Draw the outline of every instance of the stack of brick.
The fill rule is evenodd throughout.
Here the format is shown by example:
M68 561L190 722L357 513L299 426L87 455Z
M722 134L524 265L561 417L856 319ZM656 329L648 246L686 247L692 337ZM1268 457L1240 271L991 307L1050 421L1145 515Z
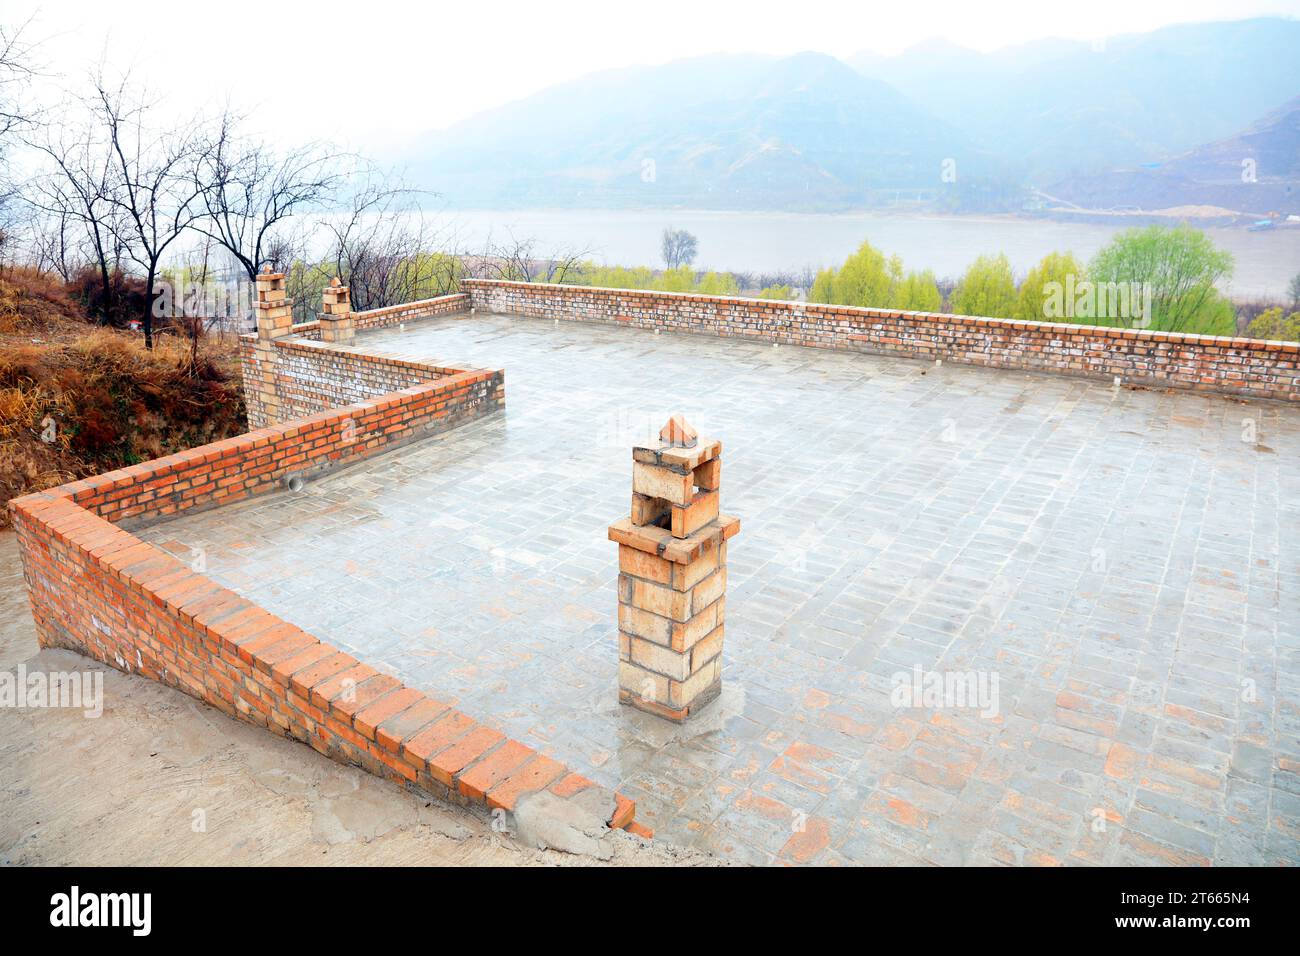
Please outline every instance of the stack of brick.
M349 287L341 285L339 280L336 276L322 294L322 311L318 317L322 342L339 344L349 344L354 340L355 324L351 308Z
M277 388L275 341L293 333L292 307L287 298L284 275L271 272L268 265L256 278L256 316L257 338L254 348L254 375L251 381L246 368L244 385L247 405L258 408L262 421L277 422L282 420Z
M726 541L739 531L739 519L719 514L721 442L702 438L679 416L673 416L661 431L659 445L633 448L633 492L630 517L609 526L609 538L619 544L619 701L680 723L718 695L721 686L726 576Z

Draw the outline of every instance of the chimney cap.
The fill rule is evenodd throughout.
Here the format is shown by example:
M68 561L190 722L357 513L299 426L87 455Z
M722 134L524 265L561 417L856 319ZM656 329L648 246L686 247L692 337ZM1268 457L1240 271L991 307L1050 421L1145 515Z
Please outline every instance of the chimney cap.
M695 447L698 442L698 432L679 414L673 414L661 429L659 436L663 443L674 446L688 448Z

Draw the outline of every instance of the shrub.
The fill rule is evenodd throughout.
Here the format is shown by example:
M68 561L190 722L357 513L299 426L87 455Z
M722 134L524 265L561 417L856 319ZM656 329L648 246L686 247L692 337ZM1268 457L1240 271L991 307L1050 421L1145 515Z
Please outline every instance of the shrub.
M106 296L101 274L92 266L87 266L76 272L67 285L67 295L78 304L82 313L94 321L116 328L125 328L130 321L140 319L145 309L148 298L145 281L117 270L110 273L108 292Z
M1279 306L1267 310L1259 314L1247 327L1247 335L1254 338L1282 341L1300 341L1300 311L1290 313L1284 317L1283 309Z
M67 294L61 282L53 276L28 267L15 267L6 269L0 282L0 333L35 330L40 330L69 316L80 316L80 309Z

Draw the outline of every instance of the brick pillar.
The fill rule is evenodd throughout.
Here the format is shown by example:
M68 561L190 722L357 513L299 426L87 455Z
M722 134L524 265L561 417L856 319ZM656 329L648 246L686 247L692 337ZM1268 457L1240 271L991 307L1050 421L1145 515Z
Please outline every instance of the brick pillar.
M292 310L287 298L284 274L272 273L268 264L256 277L257 304L257 329L259 339L274 339L290 334L292 329Z
M277 389L275 340L291 334L293 325L292 308L287 298L284 275L270 271L267 265L256 277L256 317L257 341L254 347L254 358L256 369L254 382L245 381L246 396L251 427L256 428L279 423L282 419Z
M350 288L342 285L336 276L323 293L322 311L318 316L323 341L341 344L349 344L353 341L355 329L350 303Z
M619 544L619 701L681 723L720 693L726 577L726 541L740 530L739 519L719 514L721 442L700 438L680 416L673 416L661 431L658 446L633 448L633 488L631 516L610 526L609 538Z

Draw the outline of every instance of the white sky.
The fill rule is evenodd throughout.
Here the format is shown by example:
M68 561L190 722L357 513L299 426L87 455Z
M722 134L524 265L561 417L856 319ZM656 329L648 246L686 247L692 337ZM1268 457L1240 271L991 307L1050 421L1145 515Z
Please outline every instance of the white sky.
M128 67L155 92L162 92L180 122L187 112L218 108L225 100L254 113L263 129L287 140L334 139L341 146L369 151L595 70L722 52L792 53L811 49L844 57L864 49L889 54L933 36L985 51L1052 35L1084 39L1150 30L1172 22L1240 18L1268 14L1300 16L1300 0L1089 0L1085 3L1044 0L748 0L712 3L707 0L589 0L445 2L232 0L195 4L174 0L2 0L0 19L9 26L36 13L29 35L40 42L40 60L54 82L72 86L103 56L114 71ZM47 88L41 98L57 106L57 94Z

